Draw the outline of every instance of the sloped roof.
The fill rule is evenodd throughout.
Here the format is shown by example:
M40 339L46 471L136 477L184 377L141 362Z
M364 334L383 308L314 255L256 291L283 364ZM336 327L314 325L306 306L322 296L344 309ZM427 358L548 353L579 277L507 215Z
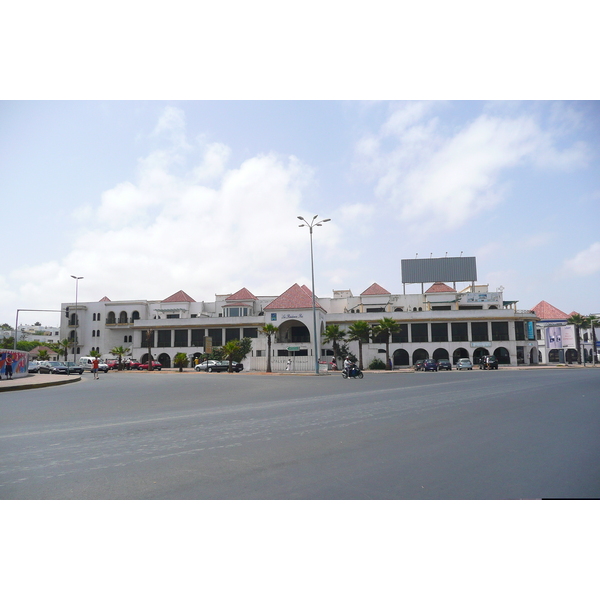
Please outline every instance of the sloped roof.
M545 301L541 301L534 307L530 310L533 312L542 320L564 320L568 319L568 315L562 311Z
M425 292L426 294L435 293L441 293L456 292L456 290L444 283L440 282L436 282Z
M312 308L312 294L309 288L305 286L299 286L298 284L294 284L281 295L266 306L262 310L288 309L303 309ZM315 299L315 306L323 310L323 309Z
M374 283L368 288L362 292L361 296L366 295L388 295L391 293L376 283Z
M571 317L575 315L582 316L576 311L571 311L573 312L569 313L568 317Z
M98 301L100 302L111 302L111 300L106 296L105 296Z
M170 296L162 301L163 303L174 302L195 302L195 300L186 293L181 290L176 293Z
M244 287L235 293L230 296L226 298L226 301L249 300L257 300L257 297Z

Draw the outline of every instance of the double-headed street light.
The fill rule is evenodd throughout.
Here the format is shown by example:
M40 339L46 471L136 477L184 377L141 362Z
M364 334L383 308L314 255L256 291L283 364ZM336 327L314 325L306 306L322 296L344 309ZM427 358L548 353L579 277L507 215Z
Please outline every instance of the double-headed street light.
M312 241L313 227L320 226L324 223L329 221L332 219L326 219L316 222L318 215L315 215L312 219L310 223L301 216L296 217L304 223L298 226L301 227L308 226L310 234L311 266L312 290L313 329L314 348L315 366L315 374L319 375L319 366L318 343L317 331L316 312L315 287L314 278L313 239Z
M76 291L75 314L75 332L73 350L73 362L77 363L76 355L78 340L78 283L80 279L84 278L71 275L72 278L76 280Z

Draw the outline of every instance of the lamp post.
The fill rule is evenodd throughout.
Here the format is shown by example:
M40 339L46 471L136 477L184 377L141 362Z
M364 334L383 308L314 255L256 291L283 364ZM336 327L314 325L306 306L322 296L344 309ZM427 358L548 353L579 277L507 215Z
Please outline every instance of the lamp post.
M76 355L78 340L78 283L80 279L84 278L71 275L72 278L76 280L76 292L75 315L75 331L73 351L73 362L77 363Z
M308 226L310 234L311 266L312 296L313 326L314 351L315 359L315 374L319 375L319 366L318 343L317 331L316 312L315 287L314 278L313 238L312 240L313 228L331 220L332 219L326 219L316 222L318 215L315 215L312 219L310 223L301 216L296 217L304 223L298 226L301 227Z

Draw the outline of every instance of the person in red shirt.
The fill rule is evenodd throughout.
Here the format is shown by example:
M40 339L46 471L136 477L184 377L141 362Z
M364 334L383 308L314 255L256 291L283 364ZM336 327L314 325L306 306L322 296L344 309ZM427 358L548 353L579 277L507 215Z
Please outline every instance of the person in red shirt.
M94 357L92 364L92 371L94 375L94 379L99 379L98 371L99 363L97 357Z

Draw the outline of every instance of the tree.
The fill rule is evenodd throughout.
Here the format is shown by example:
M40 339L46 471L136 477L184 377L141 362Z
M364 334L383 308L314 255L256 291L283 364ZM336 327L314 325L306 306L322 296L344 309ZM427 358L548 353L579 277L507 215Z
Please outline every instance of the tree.
M595 328L600 327L600 317L594 315L590 315L586 318L588 319L592 334L593 348L593 364L595 365L597 361L597 339L596 335Z
M389 353L390 336L397 331L400 326L398 322L391 318L386 317L379 320L373 328L373 335L384 339L386 350L386 370L391 370L391 367Z
M340 353L339 342L344 340L346 336L346 332L340 329L340 326L336 324L329 324L325 329L323 335L323 343L333 343L334 360L336 360L340 357Z
M586 319L579 314L575 313L567 318L567 323L575 326L576 339L576 343L578 359L578 363L581 364L582 362L582 357L580 340L580 336L581 330L586 328Z
M357 341L359 349L359 368L363 371L363 360L362 345L365 343L369 343L371 331L370 325L365 321L354 321L354 323L349 327L348 332L349 336L348 341Z
M221 347L222 352L225 360L229 361L228 373L232 373L233 371L232 363L234 359L234 356L238 355L240 350L240 341L236 339L235 340L231 340Z
M101 353L100 352L95 350L91 350L89 354L92 357L99 358L101 357Z
M66 339L61 340L55 344L55 346L57 350L58 355L64 354L65 360L66 362L68 359L68 352L70 344L68 339L64 338Z
M267 366L266 371L270 373L271 372L271 342L272 338L278 331L277 327L269 323L261 328L261 333L267 336L267 344L268 348L267 353Z
M153 364L152 350L154 334L154 330L144 330L145 338L145 343L147 348L148 360L148 371L153 371Z
M174 360L174 366L178 368L179 368L179 372L182 372L184 368L188 366L188 358L186 354L182 352L180 352L175 355Z
M125 355L129 354L130 350L122 346L117 346L109 351L113 356L117 356L118 360L118 369L119 371L123 369L122 359Z
M40 351L38 355L38 360L49 360L48 350L40 350Z

